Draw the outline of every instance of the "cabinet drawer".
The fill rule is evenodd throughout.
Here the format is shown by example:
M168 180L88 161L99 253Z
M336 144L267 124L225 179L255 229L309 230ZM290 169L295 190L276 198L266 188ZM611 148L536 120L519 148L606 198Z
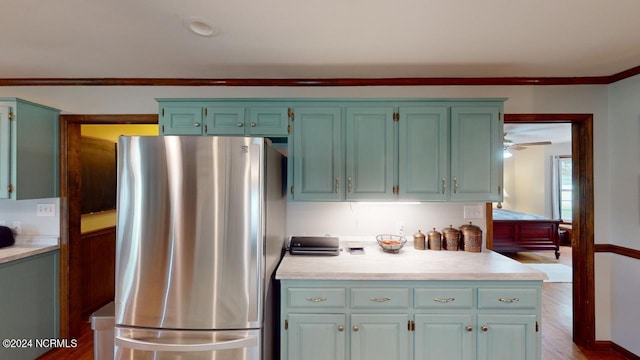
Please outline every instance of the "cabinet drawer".
M468 309L473 307L473 289L469 288L463 288L455 289L445 288L421 289L419 288L415 290L415 308L451 308Z
M409 308L409 288L356 288L351 290L351 308Z
M321 308L341 308L345 306L345 288L291 288L287 290L289 307Z
M487 289L478 289L478 309L535 309L538 305L538 299L539 297L537 289L516 288L510 289Z

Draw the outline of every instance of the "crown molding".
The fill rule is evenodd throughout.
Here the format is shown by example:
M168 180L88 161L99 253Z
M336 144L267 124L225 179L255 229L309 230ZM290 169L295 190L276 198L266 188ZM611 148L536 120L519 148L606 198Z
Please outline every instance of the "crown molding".
M221 79L175 78L10 78L0 79L0 86L210 86L233 87L335 87L358 86L533 86L556 85L606 85L640 74L640 65L633 68L608 76L574 77L486 77L482 78L462 77L441 77L427 78L423 77L409 78L316 78L312 79L264 78L245 79L241 78Z

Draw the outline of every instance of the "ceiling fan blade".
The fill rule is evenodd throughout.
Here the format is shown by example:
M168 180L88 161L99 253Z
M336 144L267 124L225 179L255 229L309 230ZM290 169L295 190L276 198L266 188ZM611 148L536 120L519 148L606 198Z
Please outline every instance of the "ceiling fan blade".
M539 141L541 142L537 142L519 143L514 145L517 146L521 146L525 147L527 146L546 145L550 145L553 143L550 141Z
M509 147L509 149L518 151L519 150L527 149L526 148L526 146L514 145L513 145Z

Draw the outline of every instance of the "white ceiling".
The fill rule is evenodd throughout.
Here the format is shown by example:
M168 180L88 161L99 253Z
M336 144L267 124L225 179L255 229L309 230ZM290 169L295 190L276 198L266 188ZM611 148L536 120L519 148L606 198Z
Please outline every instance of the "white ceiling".
M555 144L571 142L571 123L550 123L538 124L528 123L524 124L514 123L508 123L504 125L505 139L510 141L516 144L549 141Z
M527 1L501 0L239 0L222 1L204 0L2 0L0 38L2 53L0 60L0 78L101 78L105 77L136 78L285 78L478 77L557 77L608 76L640 65L640 0L549 0ZM190 32L184 22L191 17L199 17L215 26L218 36L202 37Z

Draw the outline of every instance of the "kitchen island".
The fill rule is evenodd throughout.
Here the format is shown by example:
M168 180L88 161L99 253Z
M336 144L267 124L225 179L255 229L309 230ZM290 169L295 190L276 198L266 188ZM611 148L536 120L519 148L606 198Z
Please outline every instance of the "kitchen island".
M383 252L374 241L364 242L364 255L353 255L344 249L339 256L299 256L285 255L276 273L281 285L281 360L305 359L312 353L314 359L484 359L488 360L513 359L537 360L541 358L541 286L546 274L491 251L480 252L415 250L410 242L397 254Z

